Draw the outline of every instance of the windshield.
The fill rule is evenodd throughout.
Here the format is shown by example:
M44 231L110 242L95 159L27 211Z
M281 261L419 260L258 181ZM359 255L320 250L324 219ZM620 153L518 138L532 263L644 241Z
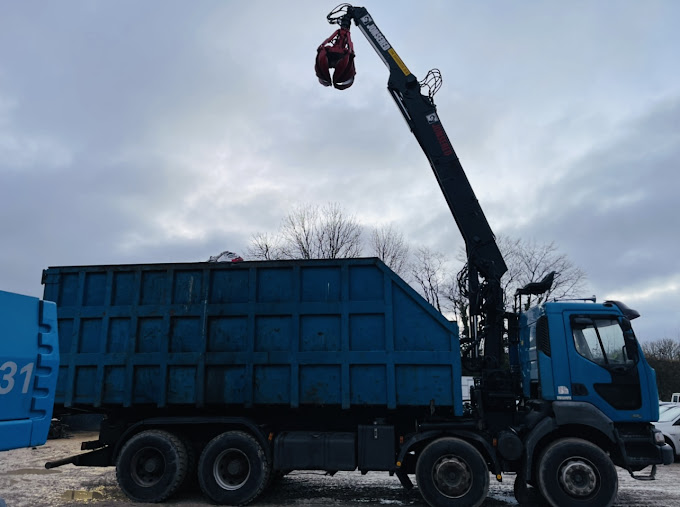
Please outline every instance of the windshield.
M573 338L577 352L587 359L603 366L629 365L635 363L634 359L629 358L626 352L624 334L617 318L613 317L581 316L573 316L572 321Z
M670 422L676 419L680 414L680 405L678 406L673 406L663 411L659 416L659 422Z

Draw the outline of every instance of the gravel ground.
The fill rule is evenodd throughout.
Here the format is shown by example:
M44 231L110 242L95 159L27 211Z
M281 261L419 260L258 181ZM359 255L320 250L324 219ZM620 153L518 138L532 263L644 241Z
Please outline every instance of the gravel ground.
M43 468L46 461L63 458L80 452L80 441L97 439L97 433L75 433L68 438L51 440L41 447L0 452L0 497L8 507L62 506L79 506L94 504L100 507L128 505L145 505L130 502L117 486L114 468L92 468L69 465L49 470ZM316 507L321 506L426 506L415 487L411 492L404 490L396 477L391 477L386 473L370 473L362 476L359 472L340 472L331 478L320 472L295 472L277 481L276 486L259 498L255 505ZM627 472L619 471L619 494L616 506L622 507L643 506L666 507L680 505L680 462L667 467L660 467L655 481L640 481L632 479ZM514 476L508 474L500 484L492 476L489 494L485 506L497 506L517 505L512 493ZM187 492L171 500L167 505L212 505L198 492Z

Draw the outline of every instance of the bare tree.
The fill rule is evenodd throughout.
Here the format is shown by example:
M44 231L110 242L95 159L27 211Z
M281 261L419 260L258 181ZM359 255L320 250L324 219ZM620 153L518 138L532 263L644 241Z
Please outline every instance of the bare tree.
M415 257L410 266L411 275L419 291L423 297L439 311L442 312L443 308L442 303L445 303L445 291L447 275L447 263L444 255L440 252L433 251L427 247L420 247L416 252Z
M675 340L668 338L664 338L655 341L647 342L641 344L644 353L647 358L652 358L661 360L676 361L680 361L680 341Z
M573 264L565 254L559 252L554 242L543 244L499 235L496 240L506 262L508 269L501 281L506 308L513 304L515 291L529 283L540 281L552 271L556 272L553 285L549 291L539 296L533 296L524 300L526 307L540 303L553 298L571 298L582 297L586 279L585 272ZM456 275L448 273L441 292L445 308L454 314L455 318L462 324L461 335L467 337L469 332L468 322L467 275L467 265ZM466 253L463 247L455 258L465 265Z
M455 319L461 326L461 337L470 337L468 313L469 302L465 291L461 288L459 281L460 275L465 276L465 273L454 274L450 272L447 273L443 289L443 298L447 301L446 306L453 314Z
M527 305L534 305L552 299L563 299L583 297L587 278L585 272L574 264L564 253L560 253L555 242L541 243L534 241L528 241L503 235L498 235L496 241L508 268L501 281L506 306L512 305L515 291L529 283L541 281L544 277L554 270L556 274L552 287L545 293L527 301ZM455 258L462 263L466 263L466 254L463 247ZM450 289L454 295L460 292L456 289Z
M278 260L284 258L283 252L279 237L266 233L256 233L251 238L250 244L247 249L247 257L262 260Z
M321 257L315 254L315 247L319 233L319 208L309 204L302 204L297 206L284 218L280 233L281 250L283 258L296 259L308 259Z
M656 375L658 393L661 400L670 400L672 394L680 391L680 340L675 340L668 338L664 338L655 341L640 343L646 359L655 371Z
M354 216L347 216L341 206L336 203L331 203L322 207L320 211L321 215L318 224L317 249L320 258L332 259L339 258L348 258L359 257L362 252L361 238L362 228Z
M409 256L409 247L404 238L403 234L397 230L391 224L376 227L372 229L369 244L371 254L379 258L397 274L404 275L407 267Z
M512 301L516 289L523 287L529 283L541 281L545 276L554 271L555 275L552 287L544 294L527 299L527 306L531 304L535 305L551 299L562 299L582 297L586 282L586 273L571 261L566 254L560 253L555 242L543 243L538 243L534 241L524 241L501 236L498 241L508 267L508 272L505 276L503 282L506 298L506 305Z
M309 204L298 205L283 219L281 227L277 234L256 233L252 238L247 252L251 258L271 260L281 259L346 258L361 256L361 238L362 228L354 216L348 215L338 203L330 203L322 207Z

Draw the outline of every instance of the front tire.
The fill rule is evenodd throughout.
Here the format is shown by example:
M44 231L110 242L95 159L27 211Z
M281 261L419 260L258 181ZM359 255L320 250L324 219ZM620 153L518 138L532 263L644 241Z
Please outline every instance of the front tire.
M601 449L589 441L575 438L565 438L550 444L543 453L538 464L538 486L543 497L554 507L609 507L615 502L618 489L618 477L615 467L607 454Z
M233 505L244 505L255 499L264 489L268 482L270 471L270 466L265 453L259 442L249 434L238 431L230 431L217 436L207 444L200 457L198 465L198 472L199 482L202 490L214 503Z
M125 494L134 501L145 502L161 502L167 499L176 492L183 482L187 472L187 452L181 440L171 433L159 430L148 430L139 433L130 438L123 446L116 462L116 474L119 485Z
M458 438L445 437L431 442L421 453L416 464L416 473L417 485L424 500L430 505L436 507L479 507L487 497L489 485L489 473L487 465L483 457L474 446Z

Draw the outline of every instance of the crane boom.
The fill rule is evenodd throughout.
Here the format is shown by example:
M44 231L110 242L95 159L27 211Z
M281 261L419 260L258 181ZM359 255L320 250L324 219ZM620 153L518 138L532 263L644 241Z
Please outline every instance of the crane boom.
M503 294L500 281L507 268L491 228L439 117L433 97L441 84L441 76L437 69L430 71L424 80L420 81L411 73L365 8L342 4L328 15L329 22L339 24L348 35L351 20L359 28L389 69L388 90L429 161L441 190L465 242L468 264L468 277L469 311L471 319L481 316L478 326L471 322L470 328L474 342L484 342L484 362L493 369L499 365L503 349L503 331L504 307ZM325 50L320 46L319 55Z

